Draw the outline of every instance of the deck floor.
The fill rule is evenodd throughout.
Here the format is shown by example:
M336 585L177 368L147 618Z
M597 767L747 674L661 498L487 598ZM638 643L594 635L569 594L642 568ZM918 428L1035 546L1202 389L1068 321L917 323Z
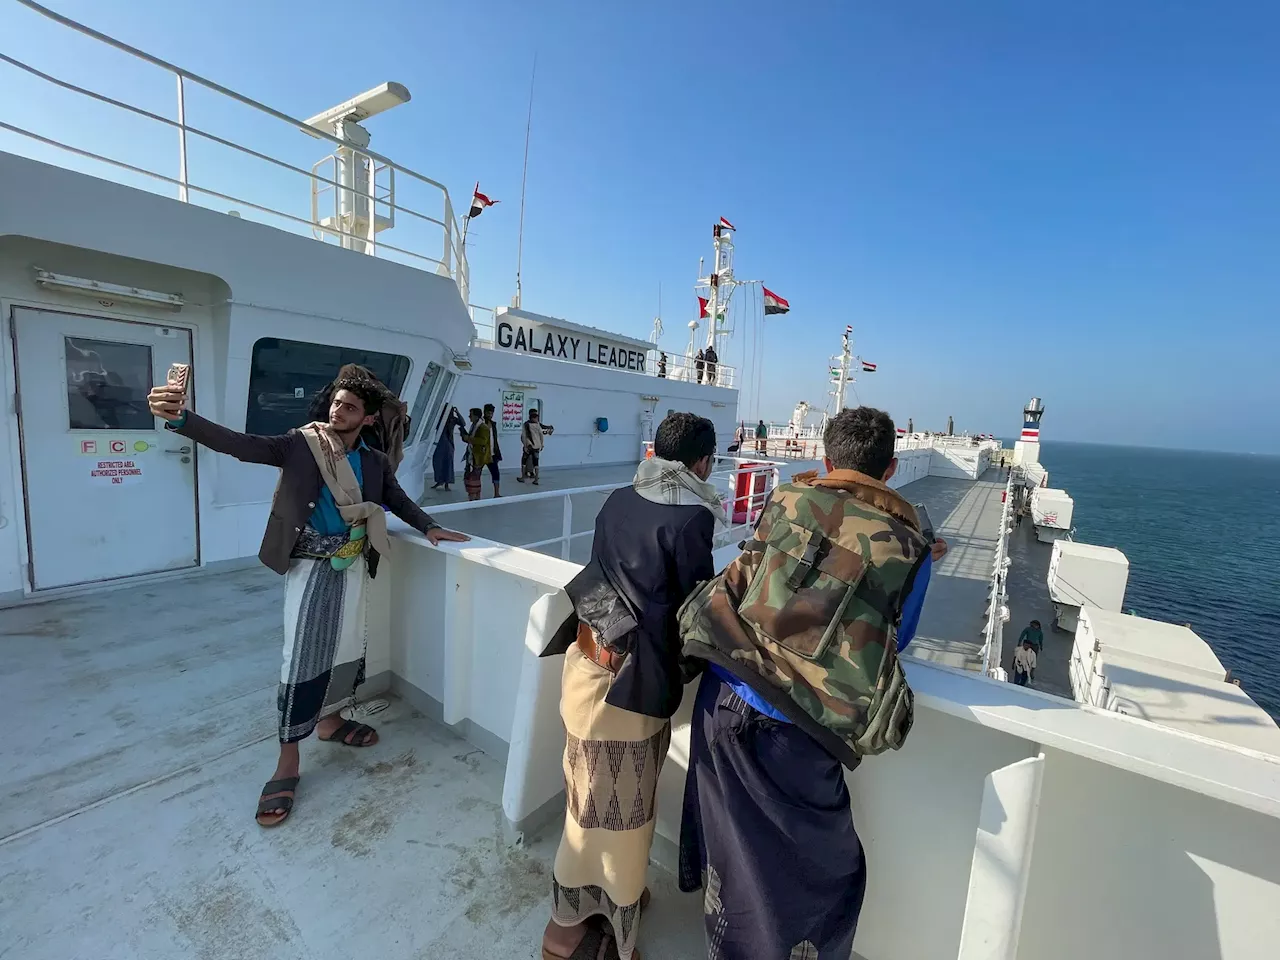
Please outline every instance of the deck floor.
M396 700L372 719L383 739L365 751L307 740L297 807L289 822L270 831L258 827L252 817L258 793L275 763L275 683L281 646L282 580L268 571L257 569L105 592L0 612L0 677L15 729L0 742L0 897L5 918L0 958L20 960L239 960L255 956L289 959L535 957L548 914L550 871L559 831L552 830L526 847L510 847L502 837L503 765ZM703 955L700 898L677 893L673 876L652 867L653 902L641 935L651 957L692 959Z
M908 655L963 669L979 669L987 598L998 536L1004 486L1003 474L993 468L978 481L933 477L926 477L908 484L897 491L912 503L924 503L939 535L948 541L948 555L933 568L917 635L905 651Z

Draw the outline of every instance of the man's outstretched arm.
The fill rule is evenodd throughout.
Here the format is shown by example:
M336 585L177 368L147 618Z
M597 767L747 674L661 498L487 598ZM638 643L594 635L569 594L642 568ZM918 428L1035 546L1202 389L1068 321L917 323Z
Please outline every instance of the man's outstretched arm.
M186 395L168 384L152 388L148 396L148 403L153 415L166 421L166 428L171 430L217 452L231 456L243 462L256 463L282 467L289 442L289 435L265 436L248 434L235 431L201 417L185 407Z

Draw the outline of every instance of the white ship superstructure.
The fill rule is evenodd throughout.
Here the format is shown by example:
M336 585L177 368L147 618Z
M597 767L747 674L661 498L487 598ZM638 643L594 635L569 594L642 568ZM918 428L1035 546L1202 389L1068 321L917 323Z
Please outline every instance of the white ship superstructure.
M729 441L738 418L734 372L722 367L713 384L657 373L653 343L517 308L473 324L468 263L448 190L361 142L362 110L405 100L390 84L307 123L63 19L54 21L155 69L166 91L196 85L300 138L296 151L270 159L300 186L287 197L242 196L218 180L198 118L184 108L154 120L180 148L146 169L118 166L107 143L68 143L0 116L0 301L6 466L0 478L0 672L12 720L0 752L0 947L25 960L115 957L451 958L530 955L544 926L563 793L558 662L536 656L570 608L564 590L590 546L595 511L611 489L628 481L650 425L672 408L707 410ZM1020 514L1049 480L1039 461L1039 419L1025 415L1011 473L996 440L906 431L893 484L928 511L952 549L933 570L928 600L905 666L916 697L914 730L902 751L869 760L847 778L871 877L854 949L864 960L1134 960L1273 960L1280 937L1280 772L1275 728L1192 631L1091 605L1097 594L1124 595L1114 555L1043 543ZM395 523L387 572L372 582L365 695L385 698L378 745L358 754L306 744L298 808L285 828L262 832L251 816L273 739L280 642L280 579L254 562L275 472L196 450L161 432L137 400L173 359L192 360L195 408L234 428L271 432L291 425L328 371L345 361L369 364L409 403L415 424L405 465L421 472L443 409L521 393L520 410L539 404L566 437L564 470L538 494L430 507L476 540L437 547ZM653 898L639 948L658 960L702 958L703 897L679 895L669 869L678 833L692 696L686 696L660 783ZM768 488L815 461L784 458L776 438L752 461L748 444L714 473L739 525L722 536L717 562L730 560ZM1004 682L1016 631L1034 617L1047 626L1038 690ZM1075 635L1048 629L1056 615L1077 619ZM22 67L19 49L2 69L48 83ZM256 148L219 134L239 157Z

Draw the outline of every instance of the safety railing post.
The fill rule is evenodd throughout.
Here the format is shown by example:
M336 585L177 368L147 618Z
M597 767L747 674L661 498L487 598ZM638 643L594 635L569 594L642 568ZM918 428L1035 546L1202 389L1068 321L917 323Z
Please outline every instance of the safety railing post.
M566 561L570 560L572 527L572 517L573 513L571 496L567 494L563 496L562 529L562 540L561 557Z
M177 114L179 149L179 179L178 199L184 203L189 201L188 188L188 168L185 114L185 100L184 79L181 74L176 74L177 98Z

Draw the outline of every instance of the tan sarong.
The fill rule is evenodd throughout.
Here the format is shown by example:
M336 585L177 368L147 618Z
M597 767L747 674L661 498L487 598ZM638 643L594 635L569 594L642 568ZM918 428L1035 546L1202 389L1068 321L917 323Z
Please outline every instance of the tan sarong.
M670 722L616 708L604 702L613 674L588 659L575 644L566 652L562 683L561 714L567 732L563 762L567 799L565 826L555 861L553 884L553 921L563 926L573 926L596 914L607 918L612 926L621 960L629 960L636 945L640 907L655 827L657 781L670 741Z

